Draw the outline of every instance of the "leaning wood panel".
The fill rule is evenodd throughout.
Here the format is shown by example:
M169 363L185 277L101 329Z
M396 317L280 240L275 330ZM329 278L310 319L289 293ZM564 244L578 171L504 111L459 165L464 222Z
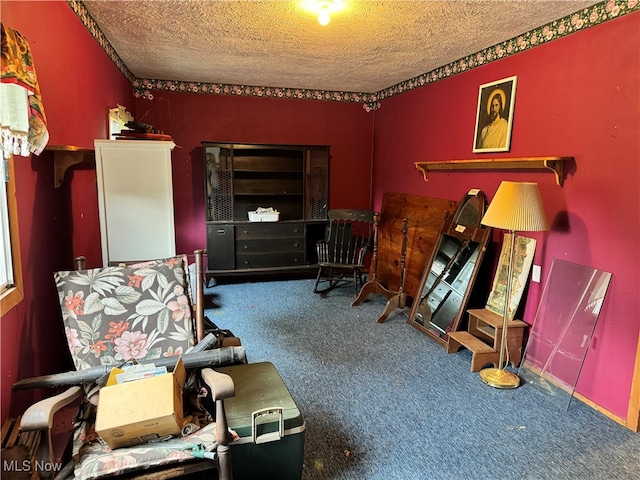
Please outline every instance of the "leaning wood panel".
M456 202L448 200L389 192L385 192L383 198L378 226L378 260L377 279L392 291L398 291L400 286L400 263L401 259L403 219L407 218L409 222L407 236L405 292L410 298L415 298L423 272L435 246L441 228L445 219L454 213L456 206Z

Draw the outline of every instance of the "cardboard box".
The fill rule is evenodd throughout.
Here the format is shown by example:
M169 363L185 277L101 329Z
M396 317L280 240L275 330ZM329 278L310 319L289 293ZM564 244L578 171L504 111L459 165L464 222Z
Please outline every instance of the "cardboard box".
M130 382L103 387L100 391L95 428L96 432L111 449L143 443L163 436L180 434L183 421L183 412L182 389L185 379L185 368L180 357L173 372Z

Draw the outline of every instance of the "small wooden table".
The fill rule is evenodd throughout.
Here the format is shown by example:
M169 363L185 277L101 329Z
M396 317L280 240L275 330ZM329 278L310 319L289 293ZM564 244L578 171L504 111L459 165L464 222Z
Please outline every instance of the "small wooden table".
M499 356L502 340L503 320L502 316L486 309L472 309L467 311L469 318L468 331L450 332L447 347L447 353L455 353L462 347L469 349L472 353L471 372L480 371L486 364L492 364L498 368ZM505 360L514 367L519 366L522 357L523 339L524 328L529 325L525 322L515 319L508 322L507 327L507 348L508 356Z

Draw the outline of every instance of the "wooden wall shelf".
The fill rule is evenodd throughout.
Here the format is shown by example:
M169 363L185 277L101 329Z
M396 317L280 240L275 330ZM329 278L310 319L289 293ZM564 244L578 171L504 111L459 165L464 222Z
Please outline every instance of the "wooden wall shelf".
M482 169L486 170L497 169L508 169L512 170L521 169L545 169L553 171L555 175L557 185L563 187L564 175L564 161L573 160L573 157L525 157L523 158L472 159L462 160L452 160L440 162L416 162L415 167L423 173L424 180L428 182L428 171L439 170L467 170Z
M62 185L66 171L72 166L83 162L83 161L95 158L95 154L93 149L86 149L71 145L50 145L45 148L45 150L53 152L54 158L54 185L56 189Z

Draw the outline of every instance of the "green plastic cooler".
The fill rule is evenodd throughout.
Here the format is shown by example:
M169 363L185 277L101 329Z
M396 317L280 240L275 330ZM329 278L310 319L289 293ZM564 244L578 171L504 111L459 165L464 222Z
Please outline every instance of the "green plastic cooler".
M235 396L225 400L225 408L229 427L237 432L241 438L231 444L231 456L234 480L301 480L303 467L305 422L290 393L273 364L269 362L261 362L215 368L220 372L231 376L235 385Z

